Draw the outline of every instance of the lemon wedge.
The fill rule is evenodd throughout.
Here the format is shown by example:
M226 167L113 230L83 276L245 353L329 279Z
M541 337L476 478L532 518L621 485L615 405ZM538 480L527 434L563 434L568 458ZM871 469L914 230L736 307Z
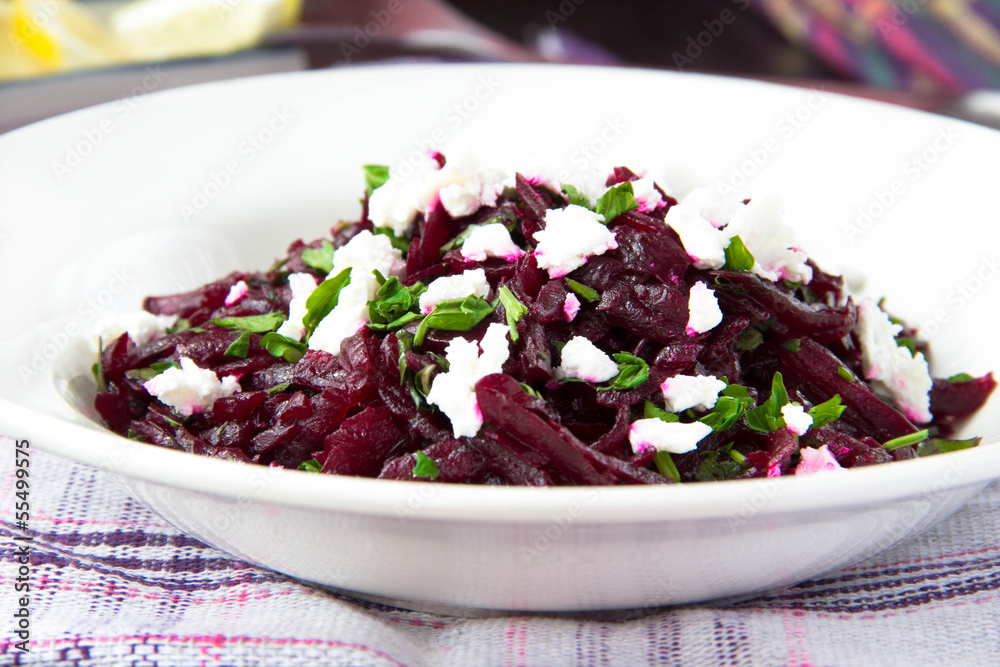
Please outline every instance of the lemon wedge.
M0 47L0 77L29 76L80 68L107 65L120 60L122 55L113 38L99 21L94 18L88 10L69 0L14 0L10 2L0 2L0 28L4 38Z
M298 16L301 0L134 0L113 11L110 16L111 30L127 53L130 60L139 61L224 54L255 45L268 31L291 25Z

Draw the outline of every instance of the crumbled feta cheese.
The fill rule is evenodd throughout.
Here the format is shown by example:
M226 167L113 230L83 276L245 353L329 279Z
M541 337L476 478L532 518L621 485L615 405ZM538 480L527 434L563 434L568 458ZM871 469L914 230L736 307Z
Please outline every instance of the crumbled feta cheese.
M420 295L419 304L421 311L425 314L430 312L442 301L450 299L463 298L472 295L484 298L488 296L490 287L483 269L479 268L474 270L466 270L462 274L437 278L429 284L428 289Z
M199 368L190 358L182 357L180 361L180 368L171 367L147 381L143 385L147 392L184 416L210 411L216 399L230 396L240 391L240 387L237 378L231 374L220 381L214 370Z
M414 162L407 163L408 173L390 172L390 177L382 186L374 190L369 199L369 216L375 226L391 228L398 237L405 234L419 213L429 213L438 199L450 216L457 217L469 215L483 206L492 206L503 191L503 182L506 174L500 169L480 167L471 157L459 155L452 158L442 168L432 154L425 154Z
M844 470L832 453L829 450L828 445L824 444L819 448L804 447L800 448L799 452L801 459L795 471L796 475L812 474L827 471L835 471Z
M223 303L227 306L232 306L238 304L246 295L248 291L248 286L245 281L241 280L232 286Z
M572 322L580 311L581 303L573 292L567 294L566 299L565 297L563 308L564 316L567 322Z
M562 347L561 356L561 364L556 370L556 379L567 378L573 378L595 383L603 382L611 379L618 374L618 367L615 361L592 343L589 339L582 336L575 336Z
M639 211L646 213L652 211L659 207L663 206L665 203L660 192L656 189L656 185L652 177L643 177L631 182L633 189L634 197L639 205Z
M653 177L657 185L668 195L679 201L686 197L698 187L704 185L708 182L706 178L685 164L674 163L664 165L646 172L649 176Z
M744 206L743 202L732 190L721 185L695 187L680 203L687 209L691 210L699 216L708 221L716 228L720 228L729 223Z
M124 333L128 333L129 337L136 346L141 346L165 334L167 329L175 324L179 318L175 315L157 315L144 311L139 311L131 314L117 316L102 321L95 325L90 334L88 342L92 352L96 354L100 349L101 342L106 345Z
M475 384L482 378L488 375L501 372L503 364L507 361L510 352L507 338L508 326L497 323L491 323L480 344L458 337L451 341L444 352L449 365L448 372L439 374L434 377L431 388L426 397L429 404L438 406L451 421L454 437L475 436L484 421L475 393Z
M917 423L925 423L931 421L929 393L933 382L930 375L928 364L923 354L918 351L914 357L907 348L898 346L894 337L902 331L902 326L892 323L886 313L882 311L876 303L865 298L858 306L858 318L855 329L860 341L863 367L867 379L882 383L894 401L909 419Z
M513 262L523 255L524 251L514 243L507 228L498 222L477 227L471 232L464 242L461 248L461 254L466 259L474 261L482 261L490 257L502 258L509 262Z
M813 419L809 414L805 412L804 407L798 404L790 403L781 407L781 412L787 428L792 433L800 436L806 433L813 423Z
M281 324L277 330L278 334L300 341L305 332L305 327L303 323L303 319L307 313L306 302L317 286L316 278L307 273L293 273L289 275L288 280L292 295L289 307L289 315L287 320Z
M533 237L537 242L535 253L539 268L546 269L550 278L559 278L584 265L590 256L603 254L607 251L618 247L614 233L603 224L603 216L578 205L570 205L563 209L552 209L547 211L545 217L545 229L535 232Z
M687 423L675 422L669 423L657 418L639 419L632 423L629 429L629 440L634 453L638 453L643 450L651 447L657 450L676 454L680 454L696 450L698 442L712 432L712 427L700 422Z
M752 272L761 277L774 282L781 280L809 282L812 277L812 268L806 264L808 257L804 252L793 248L793 231L783 222L783 204L776 195L764 195L754 198L736 212L727 228L730 237L738 235L756 261Z
M689 312L689 318L686 328L687 334L691 336L709 331L722 321L723 315L713 290L709 289L703 281L698 281L690 289L688 306Z
M669 209L665 217L665 223L676 231L680 238L685 251L698 269L719 269L726 263L725 250L730 241L730 236L725 229L718 229L708 220L700 215L696 208L680 203Z
M351 269L350 282L341 289L336 307L320 321L309 340L309 348L321 350L338 356L342 341L368 324L368 302L374 298L379 287L378 281L372 271L377 271L384 276L399 275L405 267L399 250L392 247L390 239L386 235L374 234L366 230L354 236L347 244L334 251L333 267L327 278L332 278L347 268Z
M713 408L717 401L719 393L727 386L725 382L711 375L702 376L676 375L665 380L660 387L664 396L666 409L671 412L681 412L690 408L706 410Z

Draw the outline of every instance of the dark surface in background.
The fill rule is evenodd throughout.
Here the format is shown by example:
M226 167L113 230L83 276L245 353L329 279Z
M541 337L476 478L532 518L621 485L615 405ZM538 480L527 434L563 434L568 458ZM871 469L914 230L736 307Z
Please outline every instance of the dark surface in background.
M639 0L615 3L597 0L450 0L451 4L472 18L515 41L529 43L540 30L549 29L550 19L558 29L569 31L615 54L622 62L675 69L674 52L686 57L690 39L697 40L699 33L707 31L704 22L717 21L724 10L731 11L735 17L685 69L691 71L714 72L772 78L839 79L838 75L807 51L790 44L767 19L748 6L746 0L696 0L685 2L654 0Z

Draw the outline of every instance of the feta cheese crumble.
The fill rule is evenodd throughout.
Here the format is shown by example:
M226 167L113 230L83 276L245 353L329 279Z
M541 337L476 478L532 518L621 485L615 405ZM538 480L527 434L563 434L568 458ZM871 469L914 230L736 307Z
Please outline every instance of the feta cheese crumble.
M618 247L614 233L603 224L603 216L578 205L570 205L565 208L547 210L544 220L546 228L534 233L533 238L538 242L534 252L539 268L546 269L550 278L559 278L584 265L591 256L603 254L607 251Z
M687 199L667 210L664 222L679 235L685 251L698 269L720 269L725 263L725 249L729 244L731 236L725 229L718 229L707 219L701 215L696 207L686 205Z
M680 203L686 208L711 223L714 228L722 228L731 221L738 211L745 206L742 200L732 190L721 185L694 187Z
M575 336L563 346L561 353L561 364L556 370L556 379L569 378L578 379L593 383L603 382L613 378L619 373L617 363L589 340L582 336Z
M661 385L667 411L676 413L692 408L704 410L712 409L716 403L720 392L727 387L725 382L711 375L702 376L676 375L665 380Z
M695 450L699 441L704 438L712 432L712 428L701 422L686 423L676 422L669 423L657 418L639 419L632 423L629 429L629 441L635 454L651 447L657 450L677 454L681 454Z
M277 330L278 334L300 341L305 332L305 327L303 319L307 313L306 302L317 286L316 278L307 273L291 273L288 278L292 296L289 307L289 315L287 320L281 324Z
M690 336L709 331L722 321L723 315L713 290L709 289L703 281L698 281L690 289L688 306L689 312L689 317L685 332Z
M813 419L800 404L789 403L781 407L781 412L787 428L792 433L799 436L804 435L813 424Z
M736 212L726 230L730 237L738 235L755 260L752 273L773 282L784 280L808 283L812 277L812 268L806 264L808 258L805 253L792 247L794 240L792 230L783 222L783 204L778 196L770 194L754 198Z
M169 327L174 326L179 318L175 315L157 315L144 311L137 312L106 319L95 325L91 332L88 343L91 350L95 354L99 352L101 342L106 345L126 332L136 346L141 346L164 335Z
M346 244L335 250L333 257L333 267L327 278L334 277L346 269L351 268L350 282L341 289L336 307L320 321L309 339L308 348L322 350L334 355L339 354L342 341L368 324L368 302L374 298L379 288L378 281L372 271L377 271L386 277L401 275L405 267L399 250L393 247L388 236L381 234L373 234L366 230L357 234Z
M507 337L509 329L505 324L491 323L479 344L459 337L454 338L445 349L445 356L449 366L448 372L436 375L426 398L428 403L439 407L452 423L454 437L475 436L484 421L475 392L475 384L485 376L500 372L510 353Z
M232 286L223 303L227 306L232 306L238 304L246 295L248 291L248 286L245 281L241 280Z
M441 301L466 297L472 295L484 298L488 296L490 288L484 269L465 270L462 274L437 278L429 284L428 289L419 297L419 306L423 314L430 313Z
M380 187L373 191L369 199L369 216L375 226L391 228L398 237L406 233L419 213L428 214L438 200L452 217L468 216L483 206L493 206L503 190L503 182L506 175L501 169L481 167L472 157L460 156L449 159L442 168L431 154L425 154L416 160L404 164L408 171L391 170L389 179Z
M580 311L581 304L578 298L572 293L568 293L564 301L563 310L564 316L567 322L572 322Z
M513 262L523 255L524 251L514 243L507 228L502 223L493 223L476 227L467 237L461 248L461 254L466 259L474 261L482 261L490 257L502 258L509 262Z
M631 182L633 189L634 198L639 205L639 210L644 213L648 213L665 204L661 194L656 188L656 183L652 177L643 177Z
M805 447L800 448L799 452L801 459L795 471L796 475L814 474L820 472L844 470L834 456L829 450L828 445L825 444L818 448Z
M931 421L929 393L933 383L927 361L922 353L917 352L915 356L906 348L898 346L895 338L904 328L891 322L888 315L874 302L865 298L858 306L858 319L854 329L860 340L863 368L867 379L881 383L895 402L909 419L917 423L925 423Z
M182 415L187 416L211 410L215 400L233 395L241 390L236 376L228 375L220 381L214 370L200 368L189 358L183 356L180 360L180 368L171 367L142 384L147 392Z

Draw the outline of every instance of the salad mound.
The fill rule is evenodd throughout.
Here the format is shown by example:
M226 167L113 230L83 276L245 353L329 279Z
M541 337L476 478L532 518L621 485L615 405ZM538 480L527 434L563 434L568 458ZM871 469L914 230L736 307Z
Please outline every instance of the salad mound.
M292 242L286 257L264 272L235 273L188 293L146 298L142 311L101 331L95 406L108 429L145 443L231 460L335 474L459 483L534 485L656 484L817 473L975 447L980 440L951 440L957 424L984 404L996 385L992 375L931 379L926 344L872 301L849 297L841 277L825 273L794 244L777 198L742 200L715 186L677 192L664 180L620 168L574 185L434 155L402 175L374 165L365 168L367 187L360 221L335 226L329 238Z

